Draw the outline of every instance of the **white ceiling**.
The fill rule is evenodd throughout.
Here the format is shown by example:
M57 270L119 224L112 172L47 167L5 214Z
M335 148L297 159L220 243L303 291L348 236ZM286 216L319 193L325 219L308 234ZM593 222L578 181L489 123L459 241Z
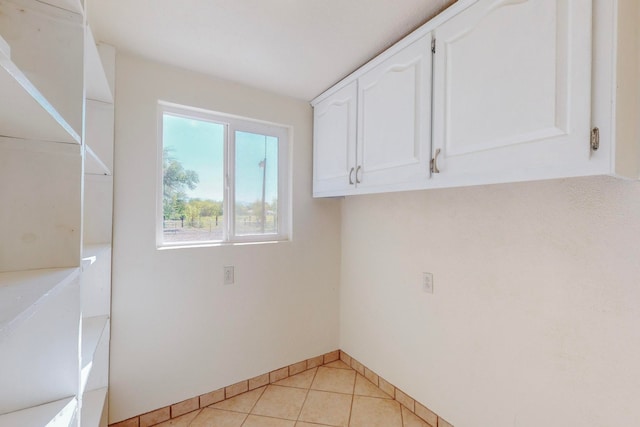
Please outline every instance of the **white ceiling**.
M90 24L97 39L113 45L122 51L301 99L310 100L453 2L452 0L87 0Z

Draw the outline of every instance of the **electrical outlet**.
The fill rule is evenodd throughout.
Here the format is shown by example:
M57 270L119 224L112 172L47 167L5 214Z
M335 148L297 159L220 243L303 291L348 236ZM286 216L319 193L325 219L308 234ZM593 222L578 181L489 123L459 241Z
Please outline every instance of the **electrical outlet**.
M234 284L234 266L224 266L224 283L225 285L229 285Z
M423 272L423 291L427 293L433 294L434 291L433 274L428 272Z

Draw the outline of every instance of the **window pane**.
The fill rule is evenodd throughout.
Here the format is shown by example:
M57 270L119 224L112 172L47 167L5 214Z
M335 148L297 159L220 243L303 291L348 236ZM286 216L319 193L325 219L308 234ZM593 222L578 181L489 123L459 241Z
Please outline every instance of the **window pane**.
M224 125L196 119L182 117L165 113L163 117L163 242L219 241L223 239L224 222L223 209L224 173L223 165L225 129Z
M278 199L278 138L274 137L251 133L235 131L235 235L276 234L278 230Z

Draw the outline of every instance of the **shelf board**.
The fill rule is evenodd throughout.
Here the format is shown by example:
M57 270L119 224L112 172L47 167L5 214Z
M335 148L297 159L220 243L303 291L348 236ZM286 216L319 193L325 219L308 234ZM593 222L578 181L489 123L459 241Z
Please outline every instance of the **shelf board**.
M83 272L97 261L97 256L93 255L92 256L86 255L88 256L83 256L81 264L81 269Z
M76 267L66 269L50 269L30 270L0 273L0 339L23 320L28 319L49 296L53 295L76 278L80 272Z
M23 427L68 427L74 419L77 409L77 399L74 397L69 397L64 399L57 401L2 415L0 415L0 427L14 427L18 426Z
M111 249L111 243L107 242L96 243L92 242L86 242L82 247L82 255L93 256L99 255L103 252L110 251Z
M90 266L94 264L103 253L111 250L111 243L104 243L102 244L87 244L83 245L82 256L82 271L84 271Z
M98 316L83 318L82 323L81 365L81 390L84 390L86 384L89 377L95 352L102 337L110 317L106 315Z
M85 173L97 175L111 175L111 171L113 167L114 120L114 108L113 104L98 101L91 99L87 99L85 105L85 144L86 150ZM106 76L104 80L106 83Z
M0 135L17 138L56 142L79 144L81 140L79 135L13 62L10 57L10 45L0 36L0 91L3 95L3 99L8 99L12 102L0 102Z
M0 56L8 58L10 58L10 47L8 43L0 36Z
M85 159L85 174L92 175L102 175L111 176L112 173L108 167L87 144L85 147L86 154Z
M99 426L106 402L107 388L105 387L96 390L85 392L82 398L81 421L81 426L94 427Z
M83 246L83 256L98 256L102 253L111 250L111 243L107 242L103 243L85 243Z
M86 30L85 51L85 66L86 98L92 100L100 101L106 103L113 103L113 95L106 76L102 62L91 28L88 25Z
M43 2L56 7L70 11L75 13L82 14L84 12L82 3L78 0L44 0Z

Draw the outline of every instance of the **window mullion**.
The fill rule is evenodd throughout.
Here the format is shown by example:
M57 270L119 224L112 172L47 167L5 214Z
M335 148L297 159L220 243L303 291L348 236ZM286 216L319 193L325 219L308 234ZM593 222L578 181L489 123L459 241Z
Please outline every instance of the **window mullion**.
M290 151L288 136L287 132L279 131L278 170L278 235L280 236L284 235L285 231L289 229L289 199L291 191L289 176L290 167L289 160Z
M234 213L235 198L235 126L231 123L227 125L227 134L225 140L225 162L226 190L225 207L227 214L227 235L225 239L227 241L235 241L235 211Z

